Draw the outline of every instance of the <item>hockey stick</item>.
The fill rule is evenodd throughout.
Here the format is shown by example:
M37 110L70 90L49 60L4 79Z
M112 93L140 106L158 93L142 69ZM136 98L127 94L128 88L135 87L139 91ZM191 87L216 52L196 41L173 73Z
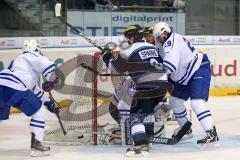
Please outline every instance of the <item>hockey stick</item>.
M173 145L178 143L187 132L191 127L192 123L189 121L187 121L175 136L171 138L158 137L154 138L152 138L154 139L150 142L158 144L162 144Z
M87 37L84 33L78 30L78 29L67 22L61 17L61 3L57 2L55 5L55 16L61 21L73 30L79 35L89 42L90 43L99 49L99 50L104 51L104 49L100 46L96 44L96 42Z
M144 66L146 66L145 68L149 67L151 65L153 66L157 64L143 63L139 63L129 62L124 64L126 65L124 66L128 65L133 67L131 68L129 67L128 73L129 71L132 72L130 71L135 72L139 71L137 70L141 71L138 69L144 69ZM79 65L86 69L94 73L99 76L127 76L130 74L122 74L124 73L116 74L102 74L97 71L97 70L90 66L84 63L82 63ZM163 74L167 72L164 70L155 70L157 71L153 71L151 72L159 73L163 73ZM134 67L136 67L136 68L132 68ZM147 69L146 71L148 71Z
M99 76L128 76L128 74L101 74L101 73L90 66L84 63L79 64L84 68L90 71Z
M61 119L59 113L55 113L57 117L59 123L64 136L67 134L67 133L64 127ZM48 94L49 92L49 96L50 98L54 103L55 104L59 107L62 108L58 102L54 99L51 92L49 90Z

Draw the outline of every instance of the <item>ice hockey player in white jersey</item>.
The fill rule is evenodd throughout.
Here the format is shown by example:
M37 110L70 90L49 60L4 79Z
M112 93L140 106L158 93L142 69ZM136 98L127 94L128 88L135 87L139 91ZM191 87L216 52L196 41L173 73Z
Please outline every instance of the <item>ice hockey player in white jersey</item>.
M162 55L163 61L164 66L167 68L167 72L169 75L170 80L174 83L174 89L171 93L171 96L169 101L171 106L173 107L174 115L181 127L187 120L187 113L186 109L184 105L184 101L191 99L191 106L199 121L206 134L204 138L197 141L197 144L203 144L215 142L219 140L217 134L215 126L214 126L211 113L207 106L207 103L209 95L209 91L211 76L210 66L210 62L206 54L202 54L198 53L192 45L182 36L176 33L173 33L167 23L161 22L154 25L153 34L157 42L163 44L163 49L164 51Z
M0 121L9 119L10 107L14 106L23 112L27 116L31 117L30 123L31 135L31 156L44 156L49 154L50 147L42 145L45 123L45 105L52 112L58 112L60 108L54 108L53 103L49 98L47 94L43 92L37 84L39 79L41 75L49 82L53 84L57 83L57 78L55 74L55 64L46 57L41 53L41 48L38 42L34 40L25 40L23 48L23 53L10 63L7 69L1 71L0 74ZM45 89L49 89L50 86L48 82L46 86L45 84Z
M156 106L154 110L156 111L155 113L156 117L160 117L159 118L164 120L165 121L169 119L172 120L172 117L174 117L174 116L170 117L170 113L172 110L171 105L170 107L169 103L166 103L167 99L165 95L165 103L158 103L161 105ZM151 27L146 27L143 31L144 38L146 41L147 42L152 44L156 46L158 51L160 55L163 53L163 45L160 43L156 43L155 39L153 35L153 26L149 26ZM192 134L192 129L190 129L185 135L183 138L184 139L188 139L193 137ZM180 128L177 128L174 132L173 137L178 132ZM175 118L174 119L175 121Z
M134 94L132 103L130 103L131 108L130 111L130 122L131 134L134 145L133 147L127 149L127 155L130 156L140 155L144 155L148 154L149 150L148 145L148 141L145 128L143 121L145 118L149 119L153 118L153 109L155 106L155 98L161 96L167 92L167 90L172 90L172 86L167 80L166 73L153 72L157 69L149 64L154 63L160 63L161 58L157 51L155 46L151 44L147 43L142 39L143 37L142 28L138 25L129 25L125 30L124 35L128 42L130 46L126 49L121 51L117 58L113 57L111 50L107 50L102 53L102 59L110 69L120 73L128 71L131 78L135 84L136 93ZM152 67L153 70L146 70L146 66L143 64L148 64ZM156 91L154 97L152 96L153 91ZM137 95L142 95L140 96L136 98ZM138 68L140 70L133 70Z

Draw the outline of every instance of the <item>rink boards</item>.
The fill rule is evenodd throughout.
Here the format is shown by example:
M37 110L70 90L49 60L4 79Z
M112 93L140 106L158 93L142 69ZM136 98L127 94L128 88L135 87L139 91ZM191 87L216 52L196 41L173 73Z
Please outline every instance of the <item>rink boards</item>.
M189 40L196 44L194 45L196 49L208 54L209 58L211 61L211 70L212 74L210 94L212 96L231 96L240 95L240 64L239 66L240 58L240 45L236 45L240 42L231 41L224 39L220 38L218 43L213 44L207 43L208 39L205 37L204 42L199 35L198 39L188 36ZM90 56L99 51L94 47L89 47L69 48L69 46L63 46L64 48L61 47L57 48L43 48L42 50L45 55L55 62L58 67L64 64L70 60L80 55L86 55ZM21 49L13 49L0 47L0 70L5 69L12 60L21 54ZM75 73L76 69L72 69L72 72L65 77L65 84L74 84ZM72 95L64 94L55 92L54 94L59 100L66 99L72 99ZM102 77L98 80L106 82L110 79L106 77ZM108 72L106 68L101 70L104 73ZM112 87L105 87L110 88L109 92L111 92ZM196 41L201 41L201 43ZM119 48L116 49L119 50Z

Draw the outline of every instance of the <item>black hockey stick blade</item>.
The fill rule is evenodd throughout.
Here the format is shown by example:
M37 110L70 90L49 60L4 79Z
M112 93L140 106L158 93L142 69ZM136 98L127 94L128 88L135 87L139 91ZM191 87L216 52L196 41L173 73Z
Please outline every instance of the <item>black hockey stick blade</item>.
M151 141L152 143L161 144L173 145L178 143L187 132L191 127L192 123L189 121L188 120L175 136L171 138L157 137L156 137Z
M175 138L171 138L159 137L154 137L152 141L150 142L158 144L163 144L172 145L177 143L177 140Z
M188 132L191 127L192 123L189 121L187 121L184 125L174 137L177 141L178 142L181 140L184 135Z

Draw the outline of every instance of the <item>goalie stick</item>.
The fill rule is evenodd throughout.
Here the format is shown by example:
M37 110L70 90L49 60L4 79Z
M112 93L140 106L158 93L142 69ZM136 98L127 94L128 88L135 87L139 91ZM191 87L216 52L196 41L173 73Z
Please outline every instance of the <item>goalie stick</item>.
M67 133L64 127L61 119L59 113L55 113L57 117L59 123L64 136L67 134ZM59 104L53 97L51 92L49 90L48 94L49 92L49 96L52 101L57 105L58 105L58 107L62 108Z
M100 47L102 46L97 45L97 43L96 42L92 40L88 37L82 32L80 31L75 27L70 24L61 17L61 3L57 1L56 0L55 9L55 16L61 21L73 30L79 35L93 45L99 49L99 50L104 51L104 48Z
M187 121L182 127L176 135L171 138L158 137L154 138L152 138L154 139L150 142L158 144L162 144L173 145L178 143L187 132L191 127L192 123L189 121Z

